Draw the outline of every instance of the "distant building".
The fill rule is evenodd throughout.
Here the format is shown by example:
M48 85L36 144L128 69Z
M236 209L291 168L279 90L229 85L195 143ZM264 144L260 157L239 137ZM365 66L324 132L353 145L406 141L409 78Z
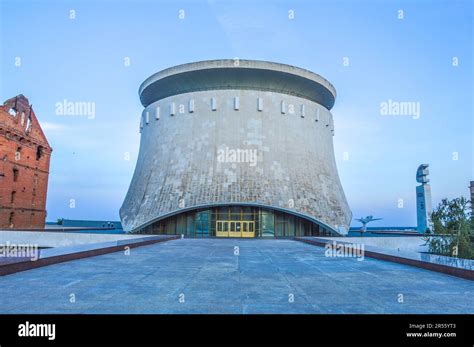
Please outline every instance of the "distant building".
M51 149L32 108L27 98L22 95L18 96L7 100L0 108L0 228L43 228L45 223L46 209L45 211Z
M470 195L471 203L474 207L474 181L470 181Z
M88 220L77 220L65 219L61 219L60 225L63 227L87 228L99 228L122 229L121 223L117 221L110 221Z

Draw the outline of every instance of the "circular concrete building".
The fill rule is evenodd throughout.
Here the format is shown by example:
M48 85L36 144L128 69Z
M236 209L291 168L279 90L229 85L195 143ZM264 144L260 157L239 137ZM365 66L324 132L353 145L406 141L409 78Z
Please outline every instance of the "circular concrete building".
M334 123L330 110L335 103L336 92L333 86L321 76L306 70L287 65L262 61L242 60L212 60L180 65L156 73L143 82L139 90L140 100L145 108L140 119L141 143L137 164L130 187L120 211L123 226L126 231L157 234L183 234L190 237L284 237L346 234L351 220L351 214L338 176L333 147Z

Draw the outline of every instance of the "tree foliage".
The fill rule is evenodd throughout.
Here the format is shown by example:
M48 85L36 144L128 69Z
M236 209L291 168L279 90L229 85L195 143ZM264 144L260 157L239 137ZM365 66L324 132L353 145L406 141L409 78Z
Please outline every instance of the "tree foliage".
M429 252L436 254L470 259L474 259L474 215L473 217L471 202L463 197L450 200L444 198L436 209L432 212L431 217L433 227L434 235L425 237L429 247Z

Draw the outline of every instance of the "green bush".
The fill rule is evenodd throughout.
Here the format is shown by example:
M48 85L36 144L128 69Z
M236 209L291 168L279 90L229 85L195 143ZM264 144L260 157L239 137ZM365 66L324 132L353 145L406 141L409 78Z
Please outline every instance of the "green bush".
M470 259L474 259L474 215L473 217L471 202L462 197L451 200L444 199L432 213L431 218L433 225L434 235L426 237L430 253L455 257Z

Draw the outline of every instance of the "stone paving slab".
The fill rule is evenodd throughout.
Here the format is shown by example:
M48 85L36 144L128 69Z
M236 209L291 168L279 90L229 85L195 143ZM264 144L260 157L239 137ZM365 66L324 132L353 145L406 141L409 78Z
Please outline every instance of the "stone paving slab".
M472 281L415 267L369 258L359 261L354 258L326 258L323 248L291 240L193 239L179 239L162 243L131 249L130 255L119 252L71 261L0 277L0 313L166 313L227 313L231 314L278 313L332 313L474 313L474 285ZM399 302L401 294L404 302ZM71 303L71 294L75 300Z

